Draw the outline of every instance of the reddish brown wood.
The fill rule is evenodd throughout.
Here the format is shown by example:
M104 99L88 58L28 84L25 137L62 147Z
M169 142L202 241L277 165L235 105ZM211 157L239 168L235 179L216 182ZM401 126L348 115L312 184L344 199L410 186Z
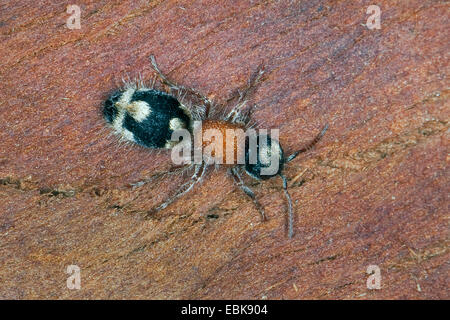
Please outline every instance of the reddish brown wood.
M39 1L16 1L0 6L0 180L0 299L59 298L244 299L376 299L417 298L448 299L448 184L448 51L449 7L445 1L376 1L382 10L381 30L366 29L368 1L227 1L76 1L81 8L81 30L71 30L66 27L66 3L42 5ZM155 217L145 219L146 213L173 192L184 179L179 175L160 175L171 167L169 154L152 152L136 146L119 145L106 128L99 112L102 100L126 78L153 79L148 57L153 52L162 70L180 84L192 86L216 102L220 111L233 107L226 103L262 63L267 73L250 101L259 105L252 117L264 128L280 128L280 140L287 153L293 152L314 137L326 122L331 127L315 149L290 163L286 170L295 209L295 237L290 241L286 234L286 205L280 179L259 183L247 178L266 210L268 221L263 223L251 202L233 184L223 170L213 171L201 185ZM81 268L82 290L67 290L65 268L74 263ZM376 264L381 268L382 290L367 290L367 266ZM152 181L135 189L129 186L152 177Z

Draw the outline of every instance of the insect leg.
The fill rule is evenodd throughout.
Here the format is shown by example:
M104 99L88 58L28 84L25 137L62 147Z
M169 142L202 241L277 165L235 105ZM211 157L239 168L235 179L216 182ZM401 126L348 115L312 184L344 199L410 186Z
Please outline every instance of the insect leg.
M205 111L205 117L209 116L209 111L212 106L212 102L205 96L198 91L194 89L182 86L167 78L161 71L158 66L155 58L154 55L150 55L150 58L151 64L154 70L161 79L163 83L167 85L172 89L179 91L184 91L189 93L195 96L199 99L204 103L206 108Z
M239 91L239 98L237 104L239 104L245 100L246 100L252 88L259 83L265 71L264 70L262 66L260 65L257 70L249 79L246 87L241 91Z
M191 165L185 166L187 165L174 166L169 169L165 172L159 172L146 179L141 180L133 183L130 183L130 185L133 189L138 188L148 183L153 182L156 178L160 178L166 176L166 175L183 174L194 166L192 163Z
M228 173L229 172L233 178L235 182L241 189L245 194L251 198L255 206L260 213L261 215L262 220L265 221L266 219L265 213L263 208L259 202L258 202L254 193L250 188L245 185L236 167L232 167L234 168L229 169Z
M194 174L189 181L185 183L179 188L175 194L160 205L152 210L151 210L150 214L161 210L165 208L170 204L172 203L178 198L187 193L193 188L196 183L201 182L207 170L207 166L205 164L201 164L197 166L196 167L195 172Z
M241 114L242 110L245 106L247 101L246 100L249 95L251 89L260 82L261 78L264 73L264 69L260 65L257 70L249 79L246 87L241 91L238 90L239 97L236 105L225 118L226 121L239 122L244 122L244 123L248 122L249 118L250 108L245 116Z

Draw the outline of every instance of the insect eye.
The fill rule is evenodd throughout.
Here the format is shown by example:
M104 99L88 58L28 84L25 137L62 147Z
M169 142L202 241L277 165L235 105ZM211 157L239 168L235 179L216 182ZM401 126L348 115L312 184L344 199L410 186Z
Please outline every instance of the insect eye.
M284 163L284 155L279 143L268 135L259 135L256 137L246 137L245 162L245 171L251 176L257 179L265 180L279 174L282 170Z

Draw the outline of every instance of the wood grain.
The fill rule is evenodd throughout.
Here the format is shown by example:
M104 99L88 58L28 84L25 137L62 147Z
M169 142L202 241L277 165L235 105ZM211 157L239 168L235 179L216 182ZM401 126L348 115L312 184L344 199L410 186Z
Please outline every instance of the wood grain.
M376 1L382 12L381 29L368 30L366 9L374 1L76 1L81 9L81 30L67 29L66 4L20 0L0 5L0 229L0 299L89 299L93 298L182 299L448 299L448 210L449 206L448 141L449 6L447 1ZM286 170L295 211L295 235L291 241L286 234L286 204L279 178L260 183L245 177L266 209L268 222L261 222L258 212L223 170L212 171L201 185L153 218L143 217L176 189L186 176L161 174L171 168L170 154L118 143L105 126L100 113L101 102L121 84L121 78L153 80L148 56L154 53L162 70L181 84L195 88L217 102L217 112L230 110L230 99L262 63L267 73L250 101L258 106L252 117L263 128L280 128L280 140L287 153L295 151L314 137L326 122L331 126L316 148L289 164ZM66 268L73 264L81 267L82 290L68 290ZM381 290L367 290L367 266L379 265L382 277Z

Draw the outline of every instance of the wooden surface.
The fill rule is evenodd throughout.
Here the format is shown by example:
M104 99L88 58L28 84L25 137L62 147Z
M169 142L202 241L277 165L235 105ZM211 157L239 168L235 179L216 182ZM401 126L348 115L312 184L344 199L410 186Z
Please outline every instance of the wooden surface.
M447 1L183 1L76 1L81 9L81 30L71 30L66 27L66 4L20 0L0 5L0 299L96 298L197 299L316 299L449 298L449 227L448 116L449 6ZM260 183L245 177L266 209L269 221L262 223L256 210L223 170L212 171L199 187L150 220L143 217L163 200L185 179L180 175L161 175L172 166L168 152L150 152L140 147L120 145L105 126L100 113L101 102L121 83L121 78L153 79L148 57L153 52L163 70L179 83L195 88L215 100L220 110L232 107L226 102L262 62L267 74L251 100L259 106L253 116L262 128L280 128L280 141L288 154L311 140L326 122L330 128L315 149L292 162L286 169L295 208L295 236L291 241L286 234L286 204L279 178ZM66 286L68 264L81 267L81 290L69 290ZM373 3L381 8L381 29L368 30L366 8ZM367 290L367 266L380 266L381 290ZM152 182L137 188L129 185L152 177Z

